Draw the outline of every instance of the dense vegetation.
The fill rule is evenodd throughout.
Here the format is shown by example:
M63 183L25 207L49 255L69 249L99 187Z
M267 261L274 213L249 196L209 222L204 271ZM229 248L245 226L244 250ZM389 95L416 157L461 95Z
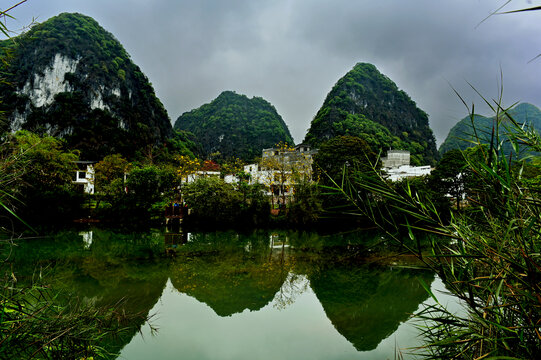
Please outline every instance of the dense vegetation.
M357 212L371 218L380 229L401 242L397 234L408 233L412 241L419 241L419 230L440 235L432 241L430 254L426 254L417 246L406 246L437 273L450 291L461 300L467 311L459 313L450 312L443 303L427 307L417 315L428 322L422 328L428 344L421 350L429 353L427 357L436 359L449 358L474 359L486 358L535 359L541 356L539 325L541 321L540 288L541 264L541 174L538 157L532 161L531 153L541 151L541 137L536 130L522 126L513 116L513 110L504 108L495 100L495 129L506 127L505 137L511 142L512 148L524 147L524 155L516 151L506 154L503 142L496 140L500 136L497 130L492 133L487 145L479 141L465 151L455 150L446 153L431 176L440 192L446 191L457 199L455 208L447 216L431 193L426 191L419 179L408 181L402 188L375 178L368 182L366 177L347 177L352 180L337 190L357 207ZM361 190L372 192L372 197L360 197ZM463 194L467 197L466 206L458 206ZM438 294L430 294L436 299ZM479 129L471 128L472 133Z
M493 129L499 135L497 140L503 143L503 149L505 154L509 154L513 151L511 142L506 133L509 129L509 123L505 121L499 124L495 117L485 117L477 114L473 116L468 116L459 121L449 132L447 137L440 147L439 151L441 155L452 149L457 149L464 150L469 147L473 146L478 142L489 145ZM522 103L509 110L509 114L518 122L534 129L541 133L541 110L532 104ZM473 131L472 122L475 127L475 132Z
M286 142L293 145L293 140L285 123L274 107L264 99L257 97L249 98L231 91L225 91L210 103L203 105L199 108L183 114L175 122L175 129L182 129L194 133L202 145L204 154L207 158L212 154L222 158L237 157L245 161L251 161L260 156L262 149L271 147L280 142Z
M64 13L32 27L29 31L17 37L0 43L3 58L8 60L1 70L8 75L0 90L3 95L2 110L6 110L9 121L8 128L12 130L25 129L41 134L45 133L64 138L71 149L79 149L84 159L99 159L108 154L120 153L132 159L142 149L159 145L172 135L171 124L165 109L155 94L151 84L138 66L133 63L125 50L114 36L102 28L92 18L79 14ZM64 74L55 73L57 79L47 83L44 74L53 70L69 71ZM76 67L74 71L65 67L66 62ZM54 99L43 101L50 94L54 94ZM58 67L53 69L53 63ZM37 89L44 89L41 93Z
M391 148L407 150L411 152L412 165L435 164L438 157L434 136L429 126L427 114L420 110L404 91L399 90L394 82L378 71L374 65L363 63L359 63L349 72L337 82L327 96L322 106L312 121L311 126L304 141L318 147L324 141L336 136L343 135L357 136L363 138L372 148L375 153Z
M6 201L12 205L14 210L21 218L32 220L32 224L64 224L81 214L81 207L83 200L82 194L77 191L72 183L77 167L75 161L79 160L78 152L65 150L63 141L49 136L42 137L26 131L20 131L3 143L0 156L2 160L7 160L2 171L13 174L17 176L10 185ZM0 219L0 225L4 225L4 219Z

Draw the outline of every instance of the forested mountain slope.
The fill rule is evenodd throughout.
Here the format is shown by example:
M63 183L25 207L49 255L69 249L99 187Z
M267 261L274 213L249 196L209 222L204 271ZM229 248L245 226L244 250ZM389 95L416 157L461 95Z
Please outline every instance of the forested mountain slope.
M327 96L322 106L312 121L311 126L304 141L316 146L331 138L341 135L349 135L361 137L368 142L374 152L391 148L411 151L412 164L435 164L438 157L434 135L429 127L428 116L424 111L420 110L405 92L398 89L395 83L379 72L373 64L359 63L336 83Z
M9 84L1 84L2 108L6 113L9 122L3 125L2 131L25 129L64 138L70 148L81 149L83 158L98 159L107 154L118 153L130 157L142 149L158 145L172 135L172 127L167 112L157 97L149 81L115 37L104 29L92 18L79 14L63 13L33 27L25 33L13 39L2 41L0 47L7 62L2 68Z
M275 146L278 142L286 142L292 145L293 140L286 124L273 106L265 100L259 97L248 98L247 96L238 94L232 91L224 91L213 101L189 112L182 114L175 122L174 129L186 130L196 135L202 146L206 156L218 153L222 158L237 157L249 162L255 158L261 156L261 150Z
M475 114L473 123L475 127L475 133L472 124L471 116L467 116L458 122L450 131L444 142L440 146L439 151L441 155L452 149L458 149L463 150L474 145L475 140L478 135L480 143L491 144L492 128L496 126L496 121L495 117L487 117ZM509 111L509 115L517 122L533 128L541 133L541 110L532 104L526 103L520 103ZM512 151L512 147L505 135L507 118L503 115L499 128L500 142L502 142L504 151L507 155Z

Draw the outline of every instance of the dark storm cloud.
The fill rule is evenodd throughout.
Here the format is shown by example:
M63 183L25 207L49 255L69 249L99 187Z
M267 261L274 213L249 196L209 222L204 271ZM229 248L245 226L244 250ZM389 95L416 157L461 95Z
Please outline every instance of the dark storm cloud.
M504 95L508 104L517 101L527 101L541 107L540 60L527 64L529 60L541 52L541 13L494 16L476 27L488 14L505 2L485 0L409 1L389 0L367 1L335 0L331 1L315 0L236 0L162 1L126 0L104 1L63 0L30 0L12 14L23 24L35 15L42 21L61 12L80 12L93 17L118 38L152 82L173 121L181 114L212 100L223 90L232 90L251 96L260 96L270 101L284 118L297 142L302 140L311 120L334 83L358 62L371 62L410 95L430 117L430 123L440 143L444 139L450 127L466 114L466 110L452 91L451 84L470 102L482 103L468 86L468 81L489 98L497 96L501 68L504 75ZM513 7L528 6L529 2L516 0L512 3Z

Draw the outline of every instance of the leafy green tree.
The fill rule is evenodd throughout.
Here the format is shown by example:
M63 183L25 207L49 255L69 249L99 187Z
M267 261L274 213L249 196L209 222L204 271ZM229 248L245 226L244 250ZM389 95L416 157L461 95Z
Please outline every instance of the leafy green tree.
M466 167L467 163L461 150L454 149L445 153L440 160L434 171L432 171L430 177L434 188L439 189L440 192L451 195L455 199L457 210L460 210L460 203L466 191L465 187L466 175Z
M323 211L323 204L320 189L316 184L309 182L302 182L294 186L294 201L290 204L287 216L289 222L298 226L306 226L315 224L319 219Z
M225 224L234 222L239 216L242 210L243 204L242 194L238 191L236 191L234 186L217 177L201 177L190 183L185 185L183 189L183 195L185 202L199 221L206 221L215 222L219 224Z
M241 180L238 185L238 190L242 195L243 199L243 203L240 221L244 222L245 224L249 224L257 226L263 226L267 224L269 220L270 209L270 205L268 197L265 193L265 186L259 183L249 184L245 176L243 181L242 173L240 177Z
M344 186L350 182L358 182L373 181L378 178L377 173L381 167L381 163L376 155L367 142L358 137L350 136L338 136L323 143L314 157L314 172L317 176L320 185L324 187ZM321 197L324 209L335 216L341 217L348 217L351 211L350 204L341 196L328 191L323 191ZM370 192L367 191L359 191L357 195L366 198Z
M126 181L130 203L135 208L131 209L143 218L154 218L162 213L164 207L169 197L172 197L172 192L173 188L176 183L176 175L173 169L167 168L161 168L153 165L132 169Z
M13 166L24 164L27 168L22 170L22 174L12 188L13 197L17 199L15 211L29 223L52 224L71 221L78 214L83 198L82 194L78 193L73 183L77 168L78 153L73 151L65 151L61 140L48 136L41 137L27 131L19 131L12 138L7 151L15 155L21 162L14 162ZM12 171L8 167L5 171Z
M376 153L372 149L365 140L354 136L338 136L323 143L320 147L318 152L314 157L314 172L318 174L319 178L321 184L328 185L333 181L341 184L341 180L348 169L352 170L354 169L359 173L370 175L374 174L374 169L378 170L381 166Z
M96 208L98 208L102 197L104 197L106 201L113 204L119 201L125 194L125 176L129 171L131 166L127 160L119 154L107 155L104 159L94 165L95 177L94 183L96 191L99 195L99 199Z

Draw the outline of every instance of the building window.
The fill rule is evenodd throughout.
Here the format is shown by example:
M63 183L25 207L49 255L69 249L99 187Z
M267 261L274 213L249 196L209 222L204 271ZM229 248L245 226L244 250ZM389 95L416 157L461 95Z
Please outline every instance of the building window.
M85 179L86 177L86 172L84 171L79 171L78 174L78 179Z

